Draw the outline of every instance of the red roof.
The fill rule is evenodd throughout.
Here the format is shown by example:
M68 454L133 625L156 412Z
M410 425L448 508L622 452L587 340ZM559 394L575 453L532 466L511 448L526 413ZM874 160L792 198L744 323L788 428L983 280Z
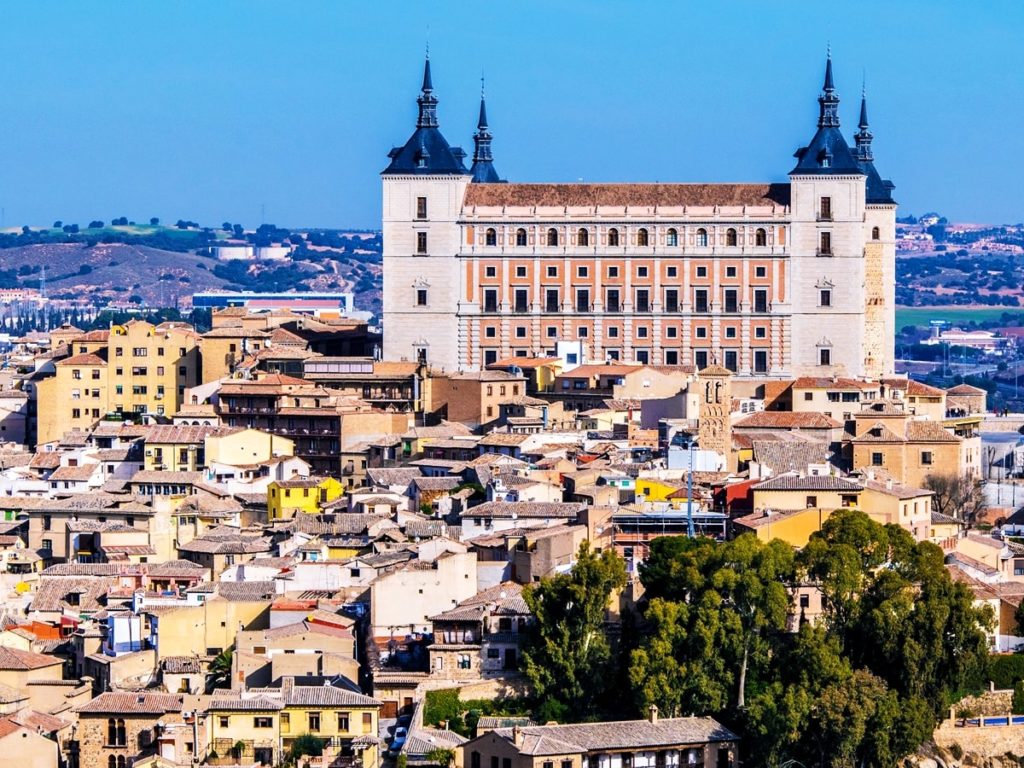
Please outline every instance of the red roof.
M753 414L735 424L733 428L792 429L835 429L843 426L838 422L820 413L812 412L768 411L762 411Z

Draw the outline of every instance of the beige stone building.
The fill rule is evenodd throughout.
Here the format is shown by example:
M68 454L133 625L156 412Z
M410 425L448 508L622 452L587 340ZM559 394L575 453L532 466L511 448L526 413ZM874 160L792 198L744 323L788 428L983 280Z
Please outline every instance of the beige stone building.
M37 383L38 418L37 441L42 444L57 439L70 429L84 429L109 414L121 414L127 417L149 414L169 416L176 413L183 401L185 390L198 384L200 359L197 333L189 326L178 323L165 323L155 326L142 320L132 320L123 325L112 325L109 331L91 332L71 341L72 355L55 363L55 375Z
M881 376L893 370L895 229L894 187L875 170L866 106L863 101L853 148L839 129L838 98L828 60L817 127L809 145L799 150L787 184L547 184L501 183L491 157L491 134L482 108L472 169L465 168L463 150L449 146L440 131L429 61L425 71L415 132L405 145L391 150L391 163L383 173L384 353L387 359L421 360L446 370L478 370L507 357L568 356L577 363L615 361L706 367L714 362L745 378L814 375Z

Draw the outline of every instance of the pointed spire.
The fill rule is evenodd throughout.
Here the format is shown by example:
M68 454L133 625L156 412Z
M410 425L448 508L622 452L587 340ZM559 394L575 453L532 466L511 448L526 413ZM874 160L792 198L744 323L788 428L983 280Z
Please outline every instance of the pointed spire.
M486 109L484 86L484 78L481 76L481 95L479 116L477 130L473 137L474 143L473 164L471 170L474 182L489 183L500 181L496 171L493 166L493 158L491 150L491 142L493 137L489 130Z
M855 153L858 161L865 162L869 162L873 161L873 154L871 146L873 135L870 130L868 121L866 99L866 86L862 86L862 97L858 125L859 131L854 135L855 143Z
M429 52L428 48L425 60L421 94L417 99L419 114L416 124L418 128L438 126L436 110L438 100L433 94L433 90Z
M819 116L818 127L840 127L838 112L839 98L835 91L834 84L831 54L831 50L829 46L822 94L819 97L820 112Z
M486 130L488 127L486 112L485 97L484 78L482 75L481 80L481 92L480 107L478 123L478 130Z

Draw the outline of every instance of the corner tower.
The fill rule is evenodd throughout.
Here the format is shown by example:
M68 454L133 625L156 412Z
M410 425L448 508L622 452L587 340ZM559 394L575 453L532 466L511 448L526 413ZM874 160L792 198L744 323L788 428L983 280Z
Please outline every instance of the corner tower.
M474 183L497 183L502 181L494 168L491 144L493 137L489 130L483 85L481 80L481 93L480 106L477 130L474 136L474 148L473 161L471 169L472 179Z
M382 172L383 200L383 329L385 358L393 360L420 360L451 371L457 367L459 342L457 316L460 280L458 267L459 231L458 221L466 188L472 177L464 164L465 154L460 148L450 146L440 131L429 55L425 61L415 130L404 145L390 150L390 165Z
M866 179L864 233L866 313L865 320L865 371L868 376L879 377L892 374L895 370L895 282L896 236L895 231L896 203L892 197L893 183L881 177L875 166L872 146L873 136L869 126L866 99L866 92L862 89L858 131L855 135L855 157Z
M820 96L817 129L809 144L796 152L797 163L791 172L791 270L792 324L791 339L792 375L866 375L865 318L866 312L864 254L865 174L840 130L839 98L834 85L831 55L826 60L824 82Z

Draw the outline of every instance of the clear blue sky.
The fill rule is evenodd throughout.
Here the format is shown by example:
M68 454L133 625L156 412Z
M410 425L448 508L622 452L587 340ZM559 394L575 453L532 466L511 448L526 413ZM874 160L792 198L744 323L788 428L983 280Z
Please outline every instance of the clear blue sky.
M522 181L782 181L793 164L792 153L813 135L826 43L832 44L844 129L850 138L855 128L862 72L866 72L877 166L893 182L904 213L935 209L955 220L1024 221L1024 4L1017 2L572 2L519 0L515 2L267 1L100 2L8 0L0 27L2 110L0 114L0 200L6 226L155 216L217 224L226 219L255 227L265 206L266 220L284 226L379 227L380 173L391 145L404 143L412 129L425 39L429 36L441 126L450 142L471 149L481 70L485 70L496 166L505 179Z

